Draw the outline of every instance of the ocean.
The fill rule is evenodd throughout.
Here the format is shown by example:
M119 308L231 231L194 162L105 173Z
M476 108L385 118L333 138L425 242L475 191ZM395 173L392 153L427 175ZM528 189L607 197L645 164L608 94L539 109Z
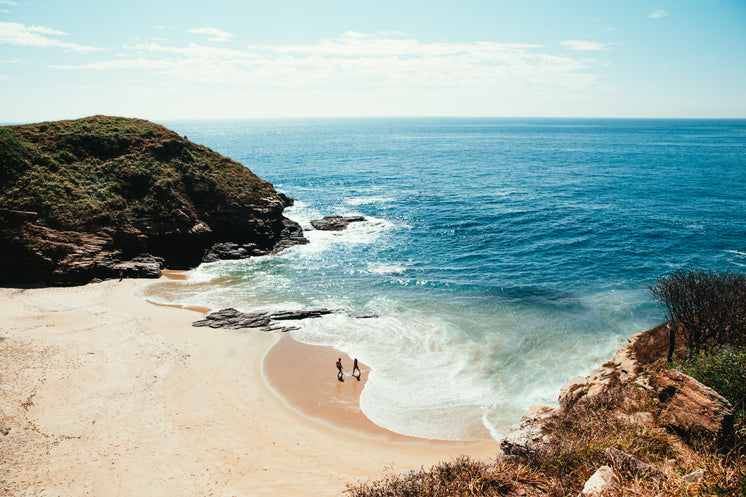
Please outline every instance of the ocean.
M431 439L460 440L499 438L532 404L556 405L560 387L573 376L586 375L610 358L634 334L664 322L664 312L653 300L648 288L658 277L680 268L745 271L746 252L746 120L696 120L368 118L346 119L164 122L167 127L240 162L297 201L284 212L303 226L310 244L265 257L205 264L192 271L188 280L149 283L139 289L140 295L159 302L256 311L325 307L347 311L300 322L301 329L291 333L301 342L337 347L372 368L360 399L362 411L375 423L394 432ZM311 231L310 221L330 214L363 215L368 220L340 232Z

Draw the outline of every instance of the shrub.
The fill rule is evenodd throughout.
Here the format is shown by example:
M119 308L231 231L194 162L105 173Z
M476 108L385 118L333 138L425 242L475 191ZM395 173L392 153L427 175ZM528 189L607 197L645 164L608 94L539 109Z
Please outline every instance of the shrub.
M675 331L680 330L683 334L690 356L695 356L705 347L715 349L723 345L746 346L746 274L729 272L680 270L660 278L650 289L657 300L665 306L671 331L669 335L669 362L672 358L675 342Z
M677 369L691 376L719 393L731 402L737 414L743 414L746 403L746 349L734 349L724 347L709 355L700 354L683 363L677 364Z

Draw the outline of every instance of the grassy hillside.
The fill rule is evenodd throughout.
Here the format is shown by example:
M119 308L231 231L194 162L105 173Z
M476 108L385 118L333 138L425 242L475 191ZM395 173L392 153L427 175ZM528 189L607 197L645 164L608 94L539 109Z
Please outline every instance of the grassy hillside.
M123 221L124 216L150 216L162 220L182 218L209 206L203 204L216 202L231 205L260 205L263 197L275 195L274 188L240 164L192 142L161 126L147 121L114 117L96 116L83 119L4 127L0 128L0 205L8 209L38 212L45 224L56 229L89 229L118 220Z
M41 281L56 284L82 284L95 278L104 278L119 274L137 277L160 275L159 266L186 268L198 265L214 247L221 247L210 254L210 259L241 258L267 253L306 241L298 224L283 217L281 213L290 200L242 165L159 125L143 120L101 116L75 120L0 127L0 282L27 283Z

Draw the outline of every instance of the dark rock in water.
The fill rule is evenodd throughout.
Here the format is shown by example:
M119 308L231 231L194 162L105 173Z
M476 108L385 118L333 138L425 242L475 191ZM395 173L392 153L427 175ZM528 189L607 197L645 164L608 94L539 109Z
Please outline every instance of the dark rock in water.
M283 311L271 313L262 312L254 313L243 313L233 308L228 308L206 314L205 319L194 322L192 326L199 327L224 328L227 329L260 328L264 331L289 331L299 328L278 325L273 321L298 320L312 318L317 318L335 311L324 308L296 311Z
M161 126L143 120L96 116L84 119L0 127L0 284L42 283L60 285L84 284L95 279L118 277L158 277L161 268L191 268L205 260L234 259L266 254L307 242L299 225L283 216L281 211L294 202L241 164L190 141Z
M286 218L282 219L282 226L279 233L279 241L272 247L272 252L277 252L296 245L308 244L308 240L304 237L302 228L297 223Z
M349 224L355 222L361 222L367 220L362 216L349 216L331 215L319 220L312 220L311 224L316 230L339 231L346 229Z
M296 320L321 317L323 315L331 314L334 311L324 308L299 311L284 311L270 314L272 320Z
M357 319L368 319L379 318L379 315L374 313L369 313L365 314L360 314L351 316Z
M266 254L266 251L262 251L256 244L252 243L240 244L232 242L224 242L213 245L204 256L202 262L214 262L220 260L227 260L242 259L254 256Z

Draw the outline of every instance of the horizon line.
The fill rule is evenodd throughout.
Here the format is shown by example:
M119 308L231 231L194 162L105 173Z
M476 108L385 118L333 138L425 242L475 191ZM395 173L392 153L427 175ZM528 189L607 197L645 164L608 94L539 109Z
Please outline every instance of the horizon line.
M291 120L295 121L308 120L335 120L400 119L488 119L501 120L511 119L534 120L624 120L630 121L635 120L646 120L650 121L659 120L679 121L690 120L731 121L746 120L746 116L742 117L665 117L593 116L516 116L442 115L438 116L432 115L379 115L347 116L343 115L335 116L263 116L241 117L175 117L149 118L133 116L110 114L91 114L82 116L57 119L48 119L28 121L8 121L0 123L0 126L9 126L42 123L60 121L69 121L99 116L117 117L146 120L154 123L165 122L190 121L270 121Z

